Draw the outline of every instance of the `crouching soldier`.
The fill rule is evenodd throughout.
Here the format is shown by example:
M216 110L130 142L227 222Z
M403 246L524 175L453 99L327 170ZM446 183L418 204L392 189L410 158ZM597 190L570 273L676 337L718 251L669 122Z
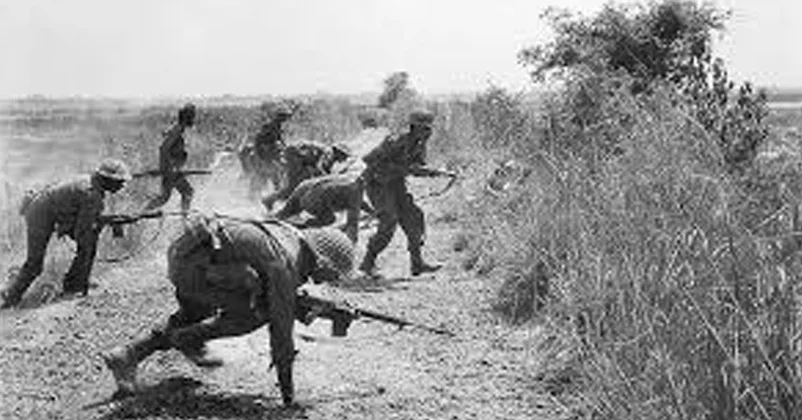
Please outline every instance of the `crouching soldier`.
M279 189L263 198L262 203L267 211L271 211L275 202L279 200L286 200L302 181L312 178L330 174L335 164L345 161L351 156L344 147L336 145L328 146L316 142L306 141L288 145L283 152L284 167L286 183Z
M336 222L336 213L340 211L346 211L346 218L345 231L349 238L355 243L357 242L358 225L360 209L372 214L373 210L363 199L364 193L364 185L361 175L352 173L335 174L312 178L301 182L293 191L282 208L274 214L278 219L286 220L305 212L311 215L311 219L295 225L301 227L317 227L330 225Z
M89 279L96 252L99 233L103 226L98 220L104 207L105 194L118 192L130 177L129 170L123 162L110 159L105 161L90 175L79 176L72 180L47 187L26 197L20 209L20 214L24 216L27 227L27 257L19 272L0 293L0 309L16 306L29 286L42 272L48 242L54 231L59 237L67 235L77 243L76 254L63 280L63 294L80 293L86 294L89 286Z
M219 366L222 362L209 356L205 350L205 342L217 338L246 334L265 324L269 324L272 364L276 366L281 395L286 406L293 404L294 393L292 367L295 351L292 334L295 317L295 300L297 288L309 278L316 282L334 281L349 275L353 268L354 248L342 232L332 228L299 230L283 222L262 222L225 218L208 219L202 216L191 218L183 234L172 243L168 250L168 275L174 287L179 308L163 325L156 326L151 332L103 355L104 360L114 376L117 385L116 398L136 392L136 370L139 363L158 350L177 349L199 366Z

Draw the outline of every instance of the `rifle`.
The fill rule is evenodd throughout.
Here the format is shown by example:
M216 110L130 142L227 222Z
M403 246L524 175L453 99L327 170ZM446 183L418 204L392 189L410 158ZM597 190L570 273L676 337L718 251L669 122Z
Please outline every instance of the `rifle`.
M184 212L174 212L166 213L161 210L152 211L134 214L112 214L100 215L97 219L100 230L107 225L112 226L113 237L119 238L124 236L123 226L125 225L132 224L144 219L151 219L160 218L169 215L179 214L184 215Z
M417 166L412 169L412 174L416 176L425 177L448 177L454 179L459 175L456 172L438 169L428 167L424 166Z
M459 178L459 174L457 172L438 169L422 166L417 166L412 169L412 175L423 177L446 177L450 178L447 184L440 190L436 192L430 193L424 197L420 197L423 199L440 196L446 193L448 190L454 186Z
M453 332L441 328L433 327L397 317L361 308L356 308L344 302L337 302L311 296L305 290L296 296L296 318L308 326L314 319L318 317L332 320L332 336L337 337L347 336L347 331L351 323L358 318L368 318L395 325L401 329L407 326L419 328L433 333L454 336Z
M132 178L138 178L156 176L161 176L167 174L190 175L208 175L212 174L212 170L195 169L190 170L167 171L155 170L148 170L132 174Z

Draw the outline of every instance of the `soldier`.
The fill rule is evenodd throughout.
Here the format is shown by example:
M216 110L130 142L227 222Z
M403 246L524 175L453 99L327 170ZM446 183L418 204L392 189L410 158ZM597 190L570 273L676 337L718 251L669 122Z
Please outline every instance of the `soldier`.
M353 243L357 242L359 212L361 208L370 214L374 210L363 200L364 190L364 184L360 174L347 173L343 174L334 174L308 179L300 183L293 191L282 208L274 215L284 221L305 211L315 217L298 226L303 227L319 227L333 224L336 220L336 211L347 211L345 231Z
M114 397L129 395L136 391L136 370L139 363L158 350L177 349L197 365L207 367L219 366L223 362L206 354L205 342L217 338L246 334L265 324L269 323L272 364L276 366L280 389L285 406L293 404L294 392L292 376L292 365L295 352L292 335L295 316L295 299L297 288L309 278L316 282L333 282L349 275L353 269L354 248L342 232L332 228L300 230L282 222L263 222L226 218L209 219L200 217L190 219L186 231L171 244L168 250L168 275L174 286L179 308L163 325L123 346L119 346L104 354L103 358L113 374L118 388Z
M408 132L396 137L390 135L375 148L363 157L366 167L363 173L367 194L375 210L379 223L376 233L369 240L366 253L359 269L373 276L375 268L375 261L379 253L386 248L399 224L407 237L407 248L410 254L411 272L413 276L438 270L441 265L430 265L424 262L421 253L425 231L423 211L415 203L411 194L407 191L406 176L432 176L431 172L425 168L426 143L432 132L431 125L435 116L427 111L414 111L409 116L410 128Z
M242 148L239 153L240 160L244 171L250 178L250 194L254 198L269 180L275 189L281 184L281 176L282 158L285 147L283 124L293 116L292 111L282 105L270 112L270 119L268 123L264 124L254 138L253 143Z
M105 192L114 193L119 191L131 176L125 164L116 160L110 159L105 161L90 175L77 177L76 179L47 187L23 200L19 213L25 217L27 228L27 257L20 271L5 289L0 292L0 309L16 306L29 286L42 271L47 245L54 231L59 237L67 235L77 243L76 254L63 280L63 293L68 294L80 292L86 295L89 287L89 279L96 252L98 238L102 225L97 222L104 207Z
M162 183L160 195L153 198L146 206L146 210L151 210L163 206L170 198L172 190L176 189L181 195L181 209L185 211L189 210L194 191L186 176L178 172L186 162L188 155L186 149L185 140L183 135L186 129L194 125L196 114L196 108L193 104L188 103L178 111L178 121L162 134L163 140L159 150L159 169L162 174Z
M303 181L311 178L330 174L333 167L336 163L347 160L350 155L345 148L335 145L330 147L316 142L306 141L293 144L286 147L283 153L283 159L286 176L286 184L279 190L263 198L262 203L269 213L272 209L274 203L279 200L286 200L297 186Z

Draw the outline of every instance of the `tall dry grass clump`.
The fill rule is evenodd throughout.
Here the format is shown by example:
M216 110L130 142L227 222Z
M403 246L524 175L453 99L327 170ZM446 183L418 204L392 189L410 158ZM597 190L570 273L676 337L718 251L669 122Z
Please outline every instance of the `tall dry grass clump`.
M801 418L798 333L799 248L802 244L798 204L802 191L799 160L788 159L771 167L756 164L744 172L734 173L716 139L695 120L670 89L637 98L623 88L607 97L606 115L593 128L592 134L610 140L613 145L588 143L580 153L562 145L554 154L544 149L525 158L536 174L525 181L525 187L485 204L483 219L493 248L507 266L505 284L499 288L499 309L515 321L530 319L540 307L562 346L554 346L554 364L541 378L545 389L588 418L627 419L672 419ZM549 131L544 129L538 142L567 144L576 138L547 138Z

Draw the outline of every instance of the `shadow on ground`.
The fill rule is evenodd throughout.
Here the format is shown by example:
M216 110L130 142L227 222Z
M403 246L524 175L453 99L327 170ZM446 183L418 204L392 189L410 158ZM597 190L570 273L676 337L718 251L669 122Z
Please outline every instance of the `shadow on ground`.
M197 380L185 377L173 377L142 389L136 395L117 400L107 400L85 406L84 410L104 409L108 410L98 418L103 420L120 419L168 418L187 419L206 418L235 419L302 419L306 417L304 408L290 409L284 408L278 400L260 394L210 393L200 390L202 383Z

